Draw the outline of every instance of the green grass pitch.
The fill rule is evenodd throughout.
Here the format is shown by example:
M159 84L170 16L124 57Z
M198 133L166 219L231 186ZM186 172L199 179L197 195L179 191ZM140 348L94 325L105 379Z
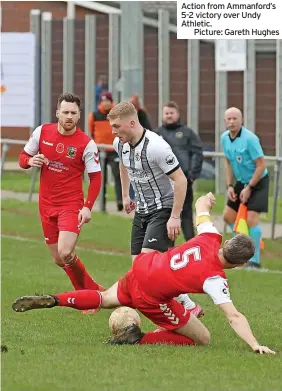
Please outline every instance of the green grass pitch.
M136 346L108 346L103 343L109 337L108 320L111 311L102 310L95 315L84 315L72 309L60 308L36 311L19 314L12 311L11 306L14 299L25 294L57 293L73 289L67 277L53 262L44 243L36 205L12 201L2 201L2 347L8 351L2 351L2 391L156 391L186 390L201 391L282 391L282 356L256 356L235 334L219 311L206 295L195 295L191 296L206 310L203 321L211 332L211 345L202 347ZM246 315L259 342L277 350L282 351L282 268L281 241L266 241L262 260L263 266L269 270L265 272L238 270L228 271L231 295L236 307ZM97 282L109 287L130 268L129 243L131 223L129 219L95 213L92 222L84 227L78 245L77 253ZM142 316L142 327L144 331L154 330L154 325Z

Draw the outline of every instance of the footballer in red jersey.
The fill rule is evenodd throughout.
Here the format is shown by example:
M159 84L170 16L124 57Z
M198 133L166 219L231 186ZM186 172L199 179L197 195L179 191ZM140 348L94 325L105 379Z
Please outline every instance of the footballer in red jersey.
M157 251L138 255L135 259L132 269L108 290L103 292L87 290L70 292L52 295L20 297L14 302L12 308L17 312L22 312L33 309L48 308L56 306L71 307L76 309L99 308L115 308L121 306L127 306L138 310L163 330L144 334L136 324L128 326L109 341L113 344L143 344L170 343L176 345L193 345L210 344L210 333L203 323L180 304L174 297L182 293L207 293L213 301L225 314L231 326L240 338L248 344L254 352L275 354L266 346L260 345L256 339L245 316L238 311L232 302L229 292L227 279L224 270L245 265L254 254L255 248L252 240L246 235L238 234L221 246L222 237L211 222L210 211L215 202L215 197L210 193L199 198L196 203L196 220L198 235L194 238L162 254Z
M39 167L40 171L39 209L45 241L56 263L65 270L75 289L99 289L99 285L95 283L86 271L84 266L75 253L75 247L82 225L89 222L91 218L91 210L99 193L101 185L101 172L98 149L94 141L81 130L77 126L80 116L80 109L81 103L79 97L69 93L59 96L56 113L59 123L39 125L34 131L19 157L19 164L21 168ZM86 201L84 201L83 186L83 175L86 168L90 181Z

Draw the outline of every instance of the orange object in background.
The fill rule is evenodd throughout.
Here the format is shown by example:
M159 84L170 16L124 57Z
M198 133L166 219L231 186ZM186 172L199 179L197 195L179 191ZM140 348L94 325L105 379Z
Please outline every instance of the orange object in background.
M247 213L248 211L247 206L241 203L239 207L234 225L234 227L233 231L237 233L241 233L245 234L249 236L249 228L247 222ZM264 242L261 238L260 245L260 249L263 250L264 248Z

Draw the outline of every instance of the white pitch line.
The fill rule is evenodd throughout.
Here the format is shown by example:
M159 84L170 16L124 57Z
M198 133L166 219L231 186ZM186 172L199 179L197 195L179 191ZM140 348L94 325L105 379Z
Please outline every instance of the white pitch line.
M76 249L94 253L113 256L121 256L126 257L126 255L119 253L110 252L106 251L100 250L91 249L78 246L76 246ZM1 234L1 237L5 238L10 239L27 242L33 243L37 243L38 244L43 242L44 244L44 241L41 242L40 240L33 239L17 236L16 236Z
M264 268L257 269L253 268L246 268L242 267L244 268L238 268L230 269L228 270L241 271L249 272L264 273L281 274L282 274L282 270L275 270Z
M282 274L282 270L273 270L265 268L260 269L242 268L235 268L234 271L237 270L241 271L243 270L249 272L263 273ZM126 255L118 253L109 252L101 250L90 249L78 246L76 246L77 249L89 252L100 254L114 256L112 255L126 257ZM1 234L1 237L15 240L28 242L35 243L43 243L40 241L35 239L25 238L24 237L16 236Z

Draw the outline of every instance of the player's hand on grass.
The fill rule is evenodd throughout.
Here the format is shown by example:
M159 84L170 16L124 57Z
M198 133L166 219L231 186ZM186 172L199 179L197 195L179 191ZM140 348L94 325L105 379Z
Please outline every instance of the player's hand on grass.
M227 195L230 200L234 202L237 200L237 196L233 187L229 186L227 191Z
M83 207L80 211L78 215L78 226L80 229L82 225L88 223L91 219L91 212L89 208L87 207Z
M243 204L247 203L247 201L248 201L251 194L251 190L248 186L246 187L241 191L240 195L240 199Z
M253 348L253 350L254 352L260 354L276 354L276 352L270 349L266 346L264 346L258 345Z
M131 213L135 208L135 202L130 199L130 197L124 197L123 199L123 203L124 209L127 214Z
M42 154L38 154L30 158L28 164L32 167L36 167L41 168L42 166L45 162L45 156Z
M168 236L170 240L174 241L180 233L181 225L181 218L171 217L170 218L167 223L167 228Z

